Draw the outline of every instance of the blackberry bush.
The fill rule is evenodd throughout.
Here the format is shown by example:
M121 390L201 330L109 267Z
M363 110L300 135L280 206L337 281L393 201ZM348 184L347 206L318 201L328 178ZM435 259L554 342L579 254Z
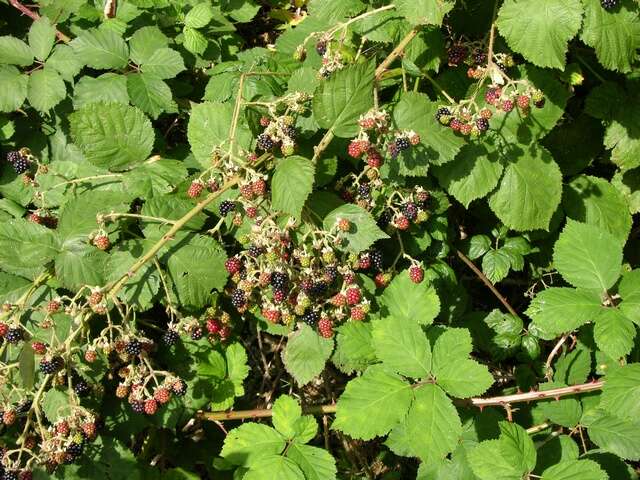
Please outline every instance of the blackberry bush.
M638 95L640 7L637 1L502 0L494 2L385 0L207 1L11 2L0 2L0 364L0 477L8 479L54 478L351 479L635 479L639 473L638 257Z

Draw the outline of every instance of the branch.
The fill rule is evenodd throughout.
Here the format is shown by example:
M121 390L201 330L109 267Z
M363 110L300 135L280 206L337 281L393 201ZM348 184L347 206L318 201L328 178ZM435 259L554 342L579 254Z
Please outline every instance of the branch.
M502 406L502 407L516 403L545 400L546 399L557 399L561 397L594 391L602 389L604 381L600 380L589 383L557 388L544 391L533 391L525 393L486 398L472 398L462 402L481 408L488 406ZM244 410L224 412L198 412L197 418L208 421L212 421L216 422L228 420L239 420L265 418L271 417L274 414L271 408L262 409ZM332 414L336 412L336 404L303 407L303 412L307 414Z
M482 408L489 406L502 406L517 403L543 400L548 399L559 399L560 397L600 390L604 386L604 381L600 380L587 383L541 391L532 391L528 392L502 396L486 398L473 398L468 401L473 405Z
M41 18L39 14L31 10L25 6L21 4L18 0L9 0L9 4L18 10L25 15L36 21ZM70 42L72 39L63 33L56 29L56 35L58 39L66 43Z
M518 318L519 316L513 307L509 303L503 295L498 291L494 285L470 259L460 251L456 250L458 256L483 282L500 301L511 314Z
M418 34L422 27L420 26L416 26L404 37L396 47L383 61L377 68L375 72L375 82L379 81L384 72L386 71L389 66L397 57L401 55L406 47L417 34Z

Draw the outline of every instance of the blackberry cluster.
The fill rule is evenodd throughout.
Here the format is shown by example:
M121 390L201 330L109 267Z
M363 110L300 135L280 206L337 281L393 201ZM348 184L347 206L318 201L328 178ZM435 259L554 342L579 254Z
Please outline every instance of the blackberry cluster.
M320 314L317 311L313 310L308 310L302 317L302 321L308 325L312 327L316 326L320 318Z
M91 387L87 381L80 377L76 376L73 387L76 394L81 397L86 396L91 391Z
M221 216L225 217L228 213L235 210L236 206L234 202L229 200L225 200L223 201L222 201L219 207L219 211Z
M275 290L284 290L287 286L289 279L287 273L277 271L272 274L271 279L271 284Z
M611 10L615 8L618 4L620 0L601 0L601 4L603 8L607 10Z
M10 328L7 332L4 337L8 343L12 344L16 344L20 342L23 338L23 334L21 329L19 328Z
M401 151L405 150L411 147L411 144L408 138L404 137L400 137L396 139L395 144L397 148Z
M467 47L463 45L457 44L459 45L454 45L450 47L447 53L448 61L449 66L457 66L463 63L467 57L469 52Z
M437 111L435 116L437 121L440 123L444 124L448 124L451 116L451 111L446 107L440 107Z
M53 374L62 368L63 364L62 358L58 356L50 358L50 360L42 359L39 367L41 372L46 375L50 375Z
M17 174L22 174L28 171L30 167L30 161L18 151L12 151L7 154L7 161L12 164Z
M263 133L263 134L258 135L256 142L257 146L260 150L267 151L271 150L275 145L275 144L272 138L268 135Z
M192 339L192 340L196 341L201 339L204 335L204 331L199 327L197 327L192 330L190 335Z
M132 339L126 343L125 348L124 346L125 351L128 355L135 356L140 354L142 350L142 345L140 341L136 339Z
M383 270L383 260L384 260L382 251L375 249L369 251L369 256L371 263L372 266L377 270Z
M412 202L407 202L402 208L403 213L409 220L413 221L417 218L418 212L418 208L416 204Z
M169 329L164 333L163 338L163 342L168 346L172 346L176 344L179 338L179 335L177 331L173 329Z
M74 457L78 457L83 454L84 447L82 442L76 442L74 441L67 446L66 453Z
M231 297L231 302L234 307L238 309L242 308L246 303L246 299L244 290L239 289L235 289L232 294Z

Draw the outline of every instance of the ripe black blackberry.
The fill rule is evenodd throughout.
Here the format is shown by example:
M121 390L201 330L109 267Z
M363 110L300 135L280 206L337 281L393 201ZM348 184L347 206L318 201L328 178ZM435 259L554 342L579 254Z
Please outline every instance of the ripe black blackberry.
M327 50L327 42L323 40L317 42L315 47L316 51L320 56L324 56Z
M323 278L328 282L326 283L333 283L337 278L338 274L338 270L337 266L333 265L329 265L325 267L324 272Z
M39 367L41 372L46 375L50 375L56 373L63 365L63 360L59 357L54 357L49 360L43 359L40 363Z
M91 387L87 381L80 377L76 377L74 381L74 386L73 386L75 393L79 396L85 396L91 391Z
M358 193L361 197L366 199L370 198L370 185L367 183L363 183L359 185L358 189Z
M451 66L457 66L464 62L468 54L468 50L466 46L462 45L453 45L448 52L448 64Z
M16 344L23 339L23 334L21 329L19 328L10 328L5 335L5 338L7 342L12 344Z
M263 133L263 134L258 135L257 140L257 147L262 150L265 151L271 150L274 146L274 142L272 138L268 135Z
M2 480L19 480L19 475L18 471L12 470L5 470L2 476Z
M178 332L173 329L169 329L164 333L163 338L163 342L168 346L172 346L176 344L179 338L179 336Z
M489 122L487 119L483 118L478 118L476 121L476 125L478 129L482 132L488 131L489 127Z
M133 340L128 341L126 345L125 346L125 352L130 355L134 356L140 354L142 350L142 345L140 341L136 339L131 339Z
M309 325L309 326L314 327L318 322L320 318L320 313L312 310L308 310L302 317L302 321Z
M486 54L483 50L479 49L475 49L472 54L472 58L473 62L477 65L481 65L485 63L487 59L487 55Z
M136 413L144 413L144 401L134 400L135 401L131 402L131 406L132 410Z
M369 251L369 256L371 263L374 268L378 270L382 270L383 268L383 255L382 251L375 249L373 249Z
M195 341L200 340L204 335L203 329L199 327L195 327L191 332L191 338Z
M239 289L235 289L232 294L231 297L231 301L232 305L236 308L240 308L244 306L246 302L245 292L243 290Z
M16 409L17 413L22 414L27 413L31 408L32 404L32 400L26 399L20 403Z
M28 171L30 167L30 163L27 158L20 155L12 164L16 173L20 175Z
M82 443L79 443L73 442L68 445L66 449L66 453L72 455L73 457L77 457L81 455L82 455L84 447Z
M619 3L618 0L601 0L601 4L604 9L609 10L614 9L618 4Z
M290 125L286 125L282 127L282 129L283 133L288 137L293 140L297 139L298 133L296 129L296 128Z
M277 271L272 273L271 280L270 282L274 289L279 290L285 290L289 280L287 273Z
M407 137L400 137L396 139L395 143L398 150L402 151L407 149L411 147L411 144Z
M225 200L223 201L222 201L219 207L219 211L221 216L225 217L228 213L234 210L235 210L235 203L229 200Z
M402 209L404 216L408 218L410 221L414 221L416 218L418 214L418 208L416 204L412 202L409 202L404 205Z
M388 226L391 221L393 217L392 211L388 210L383 210L378 218L376 222L378 227L383 230Z
M250 256L255 258L261 255L262 251L263 251L261 247L255 245L251 245L248 250L248 252Z

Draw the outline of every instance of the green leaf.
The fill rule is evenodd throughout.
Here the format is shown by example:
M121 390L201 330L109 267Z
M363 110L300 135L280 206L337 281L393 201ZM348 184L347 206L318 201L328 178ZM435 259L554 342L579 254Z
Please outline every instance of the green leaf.
M157 119L160 114L166 111L170 111L176 108L174 101L173 103L171 88L162 80L153 74L145 73L134 73L127 76L127 89L132 103L146 113L150 115L152 119Z
M632 321L625 317L618 309L612 308L604 308L596 321L594 329L594 338L599 349L603 351L613 358L618 359L625 356L630 353L633 347L636 333L636 329Z
M564 398L559 400L553 399L545 400L535 403L534 412L538 412L545 419L562 426L569 428L574 428L580 422L583 411L580 402L575 398ZM555 388L566 387L564 383L550 382L540 384L540 391L543 391Z
M640 414L640 363L632 363L624 366L607 374L601 398L600 407L612 414L632 419L637 419Z
M504 279L509 273L511 266L510 256L500 250L489 250L484 256L482 260L482 271L492 283L497 283Z
M208 45L207 39L200 31L190 27L186 26L183 31L184 37L184 47L189 51L195 54L201 55L206 49Z
M249 373L248 359L247 354L243 346L239 343L231 343L226 349L225 353L227 373L227 377L234 384L235 396L240 396L244 395L244 388L243 383Z
M472 201L484 197L497 186L504 168L496 152L489 152L484 145L469 143L463 147L453 161L435 168L434 172L440 184L452 195L467 208Z
M72 82L74 78L80 71L83 66L76 56L72 48L65 44L57 44L53 50L53 52L45 62L45 66L52 68L58 72L65 81Z
M336 348L332 358L333 363L344 373L349 374L356 370L363 370L369 365L375 361L375 352L372 345L372 327L371 323L359 322L345 322L337 328L336 343Z
M467 456L474 473L482 480L521 480L526 473L533 471L537 458L535 446L526 431L516 423L499 422L501 434L499 440L492 440L484 441L468 452Z
M55 70L44 67L45 68L32 73L29 78L28 91L28 101L34 108L41 112L47 112L65 98L67 93L65 85L63 80Z
M252 467L242 478L244 480L305 480L305 476L293 460L279 455L268 455L257 459Z
M234 107L231 103L226 104L205 102L194 106L191 112L188 128L188 138L193 154L201 164L209 166L212 155L216 148L225 145L229 139ZM252 135L241 121L236 131L236 140L240 146L248 148Z
M618 240L606 231L595 226L568 220L555 245L553 256L554 265L566 281L578 288L592 289L602 291L612 287L620 275L622 259L622 246Z
M189 27L194 28L201 28L205 26L212 20L213 16L213 11L209 2L203 2L194 6L187 14L184 19L184 24Z
M214 239L196 234L189 234L176 240L177 248L171 249L161 259L167 263L168 273L177 291L177 296L181 305L197 308L204 308L211 300L211 291L214 289L222 291L229 275L223 266L227 258L225 251Z
M341 233L346 242L346 249L351 252L358 253L370 247L377 240L389 237L377 225L371 214L367 211L356 205L350 204L345 204L329 213L325 218L323 222L324 229L328 231L335 230L335 226L339 218L348 220L351 226L350 231Z
M569 385L581 384L586 382L591 371L591 364L592 360L590 350L583 348L577 348L561 356L557 361L554 367L554 381Z
M373 322L373 344L377 358L393 371L402 375L419 379L427 377L431 369L431 353L429 343L419 324L392 317Z
M107 263L109 256L88 243L85 238L77 237L73 237L63 241L61 252L55 257L55 265L56 275L64 287L70 289L76 289L83 285L92 285L96 286L105 284L105 272Z
M397 5L398 13L404 16L408 22L415 25L428 24L441 25L445 15L451 11L455 4L455 0L440 0L436 1L430 0L398 0Z
M150 155L154 140L154 132L148 119L141 111L135 108L117 103L101 103L87 105L70 115L71 132L74 141L82 150L88 161L97 166L107 168L111 170L121 170L143 161Z
M281 395L274 403L272 409L272 421L275 429L287 439L292 439L296 434L296 425L302 414L302 410L298 402L288 395Z
M53 259L59 250L59 244L54 232L40 225L20 219L0 222L0 267L7 272L20 275L24 274L28 276L37 271L41 271L43 267Z
M415 322L421 325L430 325L437 316L440 310L440 302L437 294L434 288L425 281L418 284L413 283L410 279L408 273L404 272L397 275L391 283L384 291L379 300L381 304L383 314L405 322Z
M301 386L305 385L321 373L333 349L333 340L320 337L312 328L305 324L300 324L300 328L296 331L290 334L286 347L282 355L283 360L286 370L293 376L297 383Z
M623 418L613 415L603 414L587 425L587 429L590 439L603 450L619 456L626 460L631 460L636 461L640 459L640 421Z
M242 425L230 431L225 438L223 447L220 455L231 464L241 466L250 467L262 459L262 458L280 454L284 449L286 443L284 438L272 428L265 425L250 422Z
M335 480L337 471L336 466L336 462L331 453L321 448L305 445L294 444L289 447L287 453L287 457L294 461L302 471L306 480Z
M71 414L71 412L68 395L64 391L53 388L47 391L43 397L42 406L43 412L48 420L53 424L59 419L67 416Z
M484 235L474 235L471 239L469 245L469 258L473 260L479 258L490 250L492 246L491 240L488 236Z
M97 77L84 76L75 84L73 101L75 109L80 109L86 105L93 103L108 102L113 102L120 103L125 105L129 105L129 95L127 91L127 77L123 75L112 73L106 73Z
M609 232L621 242L625 242L631 230L632 220L627 201L621 193L605 179L591 176L581 175L574 179L564 191L563 207L568 217L577 221L597 226Z
M456 448L462 434L462 426L457 412L452 402L440 387L432 384L426 384L415 390L415 399L402 423L392 430L386 443L395 454L406 456L416 456L428 464L440 462L452 451ZM390 403L387 408L393 408Z
M471 335L467 329L455 328L449 328L437 338L433 347L433 365L432 372L438 385L454 397L466 398L483 393L490 388L493 383L493 378L486 367L468 358L472 350Z
M256 15L261 8L260 4L253 0L223 0L222 5L223 11L234 20L241 23L246 23L251 21Z
M560 462L564 462L578 459L580 453L577 443L568 435L561 434L554 438L550 439L538 448L537 455L538 458L536 468L538 474L547 468Z
M0 65L0 112L11 112L22 106L27 95L28 83L28 76L21 74L16 67L8 65Z
M599 296L590 292L564 287L552 287L538 293L532 301L525 313L532 319L537 329L542 330L545 335L544 339L552 339L561 334L570 332L578 328L587 322L595 320L601 311L601 302Z
M499 440L488 440L480 443L466 454L470 466L475 476L481 480L522 480L523 476L523 472L513 463L502 455L502 442Z
M583 11L580 0L506 0L500 9L497 20L497 26L501 34L506 40L510 48L526 57L527 60L541 67L548 67L564 69L568 43L580 30Z
M158 51L168 47L169 41L160 28L154 25L140 28L134 32L129 40L130 54L131 59L136 63L140 65L148 62L151 57Z
M361 64L349 66L335 73L327 80L321 83L314 95L313 102L313 112L316 120L320 127L331 130L337 137L348 138L356 135L359 127L357 122L360 115L366 113L373 105L373 94L374 64L369 62Z
M452 161L466 142L461 136L457 135L450 129L442 127L434 117L440 104L430 101L428 95L413 92L404 94L394 109L393 118L397 128L401 130L415 130L419 135L425 150L420 152L430 164L440 165Z
M123 212L128 211L130 200L129 196L123 193L111 191L90 191L81 194L73 198L69 198L67 202L61 210L57 230L60 237L64 239L81 236L84 237L85 243L88 235L98 228L96 218L98 214L105 214L111 211L119 211Z
M606 68L623 72L629 72L636 57L636 51L640 46L640 20L637 4L625 1L617 8L613 10L607 10L603 9L599 0L582 0L585 12L585 17L581 37L582 41L595 49L598 60Z
M142 62L142 71L147 74L151 74L163 79L169 79L173 78L181 72L185 70L184 62L182 56L176 51L169 48L162 48L157 50L147 59Z
M619 308L625 316L640 326L640 269L636 269L627 273L623 276L618 288L618 293L622 298L623 302L618 305Z
M548 152L542 146L521 152L506 168L504 175L499 187L489 198L489 205L491 209L505 225L514 230L523 231L538 229L548 229L551 218L560 203L562 188L562 176L559 168Z
M600 467L595 461L589 460L571 460L559 463L545 470L542 475L542 480L606 480L610 477Z
M28 35L30 49L38 60L43 61L47 58L55 42L56 30L47 17L41 17L32 23Z
M291 156L278 161L272 181L272 208L289 214L300 220L303 207L309 195L313 189L315 170L314 164L306 158L298 156Z
M141 310L146 310L152 306L154 297L160 291L161 280L154 264L149 262L139 270L137 274L132 278L130 278L117 295L130 305L135 305ZM140 242L133 241L129 241L117 246L118 250L110 252L108 263L109 281L116 281L126 275L129 269L142 255L144 244Z
M352 437L367 440L386 434L405 417L413 398L412 388L397 375L386 371L383 366L373 366L368 368L362 376L350 381L337 402L337 411L332 428L339 430ZM375 415L370 414L376 411Z
M187 177L187 169L183 161L165 159L161 159L150 163L143 163L130 172L126 173L123 180L126 190L134 196L148 199L164 195L173 191L177 185ZM184 202L188 206L193 204Z
M114 30L104 28L100 29L85 30L77 37L70 44L79 60L84 64L92 68L99 69L119 69L123 68L127 65L129 56L129 51L125 42L121 36L117 34Z
M32 51L26 43L12 36L0 36L0 50L2 54L0 57L0 64L5 64L23 66L30 66L33 62L33 55Z

